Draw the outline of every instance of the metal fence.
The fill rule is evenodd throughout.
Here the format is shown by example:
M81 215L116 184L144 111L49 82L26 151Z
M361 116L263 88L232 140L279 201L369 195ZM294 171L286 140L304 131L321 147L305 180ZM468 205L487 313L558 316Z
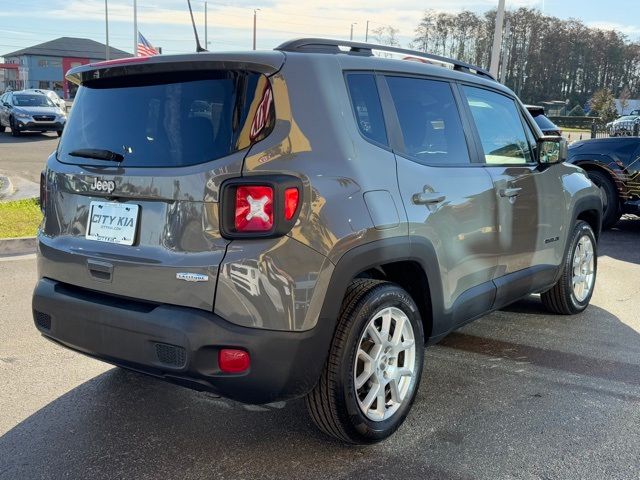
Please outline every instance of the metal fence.
M570 131L565 135L571 140L581 140L591 138L602 138L626 136L640 137L640 120L632 120L625 122L618 122L614 124L605 124L599 117L550 117L550 120L563 129L576 129L582 131L576 132Z

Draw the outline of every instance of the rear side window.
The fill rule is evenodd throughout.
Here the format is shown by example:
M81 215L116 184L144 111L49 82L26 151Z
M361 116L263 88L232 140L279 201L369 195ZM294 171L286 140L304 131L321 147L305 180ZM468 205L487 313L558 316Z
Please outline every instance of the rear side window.
M404 153L418 162L428 164L466 164L470 162L469 154L460 115L450 85L446 82L407 77L389 76L386 79L395 106L404 142Z
M374 75L370 74L353 73L347 75L347 82L351 99L352 105L358 126L362 134L368 139L374 142L385 145L388 144L386 131L382 109Z
M484 89L466 86L463 89L473 116L484 152L486 163L495 165L508 164L524 164L533 162L531 150L518 108L513 100L503 95Z
M258 135L257 128L264 131L270 127L269 112L272 112L272 95L266 77L257 73L232 71L208 71L171 73L149 76L124 76L87 82L79 89L58 150L60 162L102 165L106 163L68 154L85 149L109 150L124 156L123 167L176 167L200 164L220 158L247 147ZM260 126L254 123L259 116Z

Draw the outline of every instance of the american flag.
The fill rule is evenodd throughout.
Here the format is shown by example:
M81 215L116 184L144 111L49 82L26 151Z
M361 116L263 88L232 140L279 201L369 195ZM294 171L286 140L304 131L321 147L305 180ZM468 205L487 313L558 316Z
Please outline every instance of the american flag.
M137 55L143 57L155 55L159 53L145 37L138 31Z

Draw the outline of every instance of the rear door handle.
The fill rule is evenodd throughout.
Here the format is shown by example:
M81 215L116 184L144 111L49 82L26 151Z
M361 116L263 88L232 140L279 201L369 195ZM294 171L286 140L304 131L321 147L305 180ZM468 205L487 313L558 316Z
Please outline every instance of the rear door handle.
M515 188L505 188L500 190L499 193L501 197L506 197L510 198L518 196L522 188L517 187Z
M420 193L415 193L412 199L415 204L428 205L432 205L441 203L445 200L446 196L440 193L436 192L422 192Z

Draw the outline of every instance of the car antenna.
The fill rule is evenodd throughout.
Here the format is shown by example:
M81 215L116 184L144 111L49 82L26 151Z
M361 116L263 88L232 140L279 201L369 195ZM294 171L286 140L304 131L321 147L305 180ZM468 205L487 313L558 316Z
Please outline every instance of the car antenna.
M203 52L207 51L206 49L201 46L198 35L194 19L190 0L187 0L188 5L192 24L194 32L196 43L196 51L199 52Z

